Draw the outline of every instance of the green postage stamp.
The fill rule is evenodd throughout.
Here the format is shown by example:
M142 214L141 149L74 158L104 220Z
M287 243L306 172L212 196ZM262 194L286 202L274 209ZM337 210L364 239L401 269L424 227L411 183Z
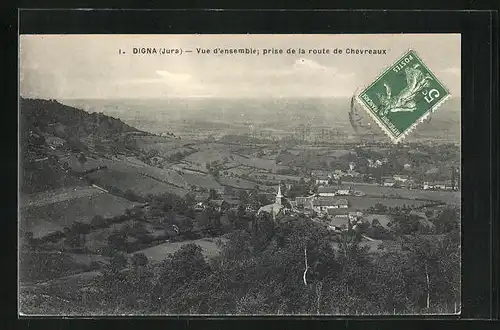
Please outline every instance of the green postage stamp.
M358 101L391 139L394 143L398 143L406 136L421 122L426 118L450 97L450 93L423 62L414 50L409 50L356 97Z

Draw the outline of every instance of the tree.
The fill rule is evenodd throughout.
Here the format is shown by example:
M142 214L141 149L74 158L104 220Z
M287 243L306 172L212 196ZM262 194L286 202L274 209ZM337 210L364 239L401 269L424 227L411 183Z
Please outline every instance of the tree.
M84 165L86 163L87 159L84 153L82 152L81 152L78 157L78 160L81 165Z
M134 267L142 267L147 265L148 263L148 259L144 253L137 253L132 256L132 260L131 260Z
M109 235L107 241L109 246L116 250L119 250L124 251L127 249L126 236L120 231L115 231Z
M95 215L92 219L91 221L91 225L95 228L99 228L103 227L106 223L106 222L105 218L99 215Z
M444 209L434 221L435 229L437 234L442 234L450 232L459 228L460 226L459 214L457 210L449 207Z
M159 283L159 287L153 291L153 295L156 296L155 302L170 311L186 311L187 305L192 304L194 299L195 303L199 303L196 296L194 297L190 296L195 283L207 277L211 272L211 268L203 256L201 246L191 243L183 246L172 255L167 258L161 265Z
M238 194L239 200L240 200L242 204L247 204L249 201L249 196L246 190L240 190Z
M193 220L189 217L183 217L180 223L179 227L181 232L188 235L192 233L193 227Z
M271 215L266 212L262 212L264 213L259 214L256 219L255 224L252 229L252 243L255 250L260 251L266 248L275 233L275 225Z
M219 195L215 189L211 188L209 191L209 199L211 200L218 199L219 197Z

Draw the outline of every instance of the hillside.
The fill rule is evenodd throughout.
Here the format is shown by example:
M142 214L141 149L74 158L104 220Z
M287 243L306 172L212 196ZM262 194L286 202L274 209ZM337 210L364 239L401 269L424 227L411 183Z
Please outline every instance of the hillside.
M20 99L20 131L26 133L31 131L38 132L43 132L67 140L80 139L84 139L92 136L107 139L115 135L130 132L140 132L137 129L126 124L119 119L108 116L101 113L89 113L79 109L62 104L55 100L25 99Z
M107 116L100 113L89 113L79 109L64 105L54 100L26 99L20 98L19 117L21 174L21 192L30 193L78 184L78 179L68 174L67 170L59 160L72 155L77 155L81 152L85 152L87 157L94 155L106 156L113 152L129 153L133 151L127 143L128 135L133 134L149 135L126 124L119 119Z

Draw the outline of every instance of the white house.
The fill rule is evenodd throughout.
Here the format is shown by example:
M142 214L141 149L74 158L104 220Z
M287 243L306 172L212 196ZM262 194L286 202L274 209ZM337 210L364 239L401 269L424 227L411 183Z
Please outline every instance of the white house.
M391 178L388 178L384 180L383 185L384 186L389 187L393 187L395 184L396 182L397 181Z
M338 189L337 191L337 195L341 195L345 196L350 195L350 189Z
M396 181L402 182L403 183L409 180L409 177L406 175L394 175L393 178Z
M317 178L316 179L316 184L328 184L330 179L330 177L326 176L321 176Z
M336 195L337 189L333 187L320 187L319 186L318 191L319 196L326 197L331 197Z
M452 184L451 180L446 180L446 181L426 182L424 182L423 187L424 190L432 189L445 190L452 190Z
M348 208L348 201L345 199L325 198L321 198L321 197L313 200L312 205L313 210L319 213L326 212L330 209L347 208Z
M363 213L358 211L354 212L349 212L348 216L349 220L350 220L355 223L356 222L357 222L363 218Z

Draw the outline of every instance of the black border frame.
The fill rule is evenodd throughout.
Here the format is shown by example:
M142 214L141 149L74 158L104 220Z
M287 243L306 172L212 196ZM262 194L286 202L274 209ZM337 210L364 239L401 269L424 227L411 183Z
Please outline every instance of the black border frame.
M498 149L498 132L494 127L498 122L498 81L498 76L493 73L498 71L498 11L404 11L342 10L338 11L280 10L164 10L158 11L118 10L95 11L83 10L33 10L23 9L18 12L19 18L19 33L34 34L71 34L120 33L124 34L201 33L401 33L462 33L462 153L463 157L462 180L462 316L390 317L394 323L410 319L416 326L423 319L498 319L498 260L498 217ZM278 327L278 321L287 328L300 318L301 327L315 319L320 321L315 324L327 325L326 320L339 320L347 325L361 321L363 328L388 317L362 317L358 318L336 317L294 317L279 321L272 317L257 317ZM207 328L208 323L197 318L161 317L174 324ZM12 286L17 314L17 275ZM238 317L230 318L239 320L228 324L232 328L248 318ZM12 67L17 80L17 56L11 56L16 65ZM17 110L17 85L12 92ZM17 237L17 226L13 226L12 236ZM23 318L23 322L33 322L35 318ZM17 144L14 157L17 163ZM214 325L222 327L218 320ZM14 257L17 265L17 250ZM11 163L13 169L18 166Z

